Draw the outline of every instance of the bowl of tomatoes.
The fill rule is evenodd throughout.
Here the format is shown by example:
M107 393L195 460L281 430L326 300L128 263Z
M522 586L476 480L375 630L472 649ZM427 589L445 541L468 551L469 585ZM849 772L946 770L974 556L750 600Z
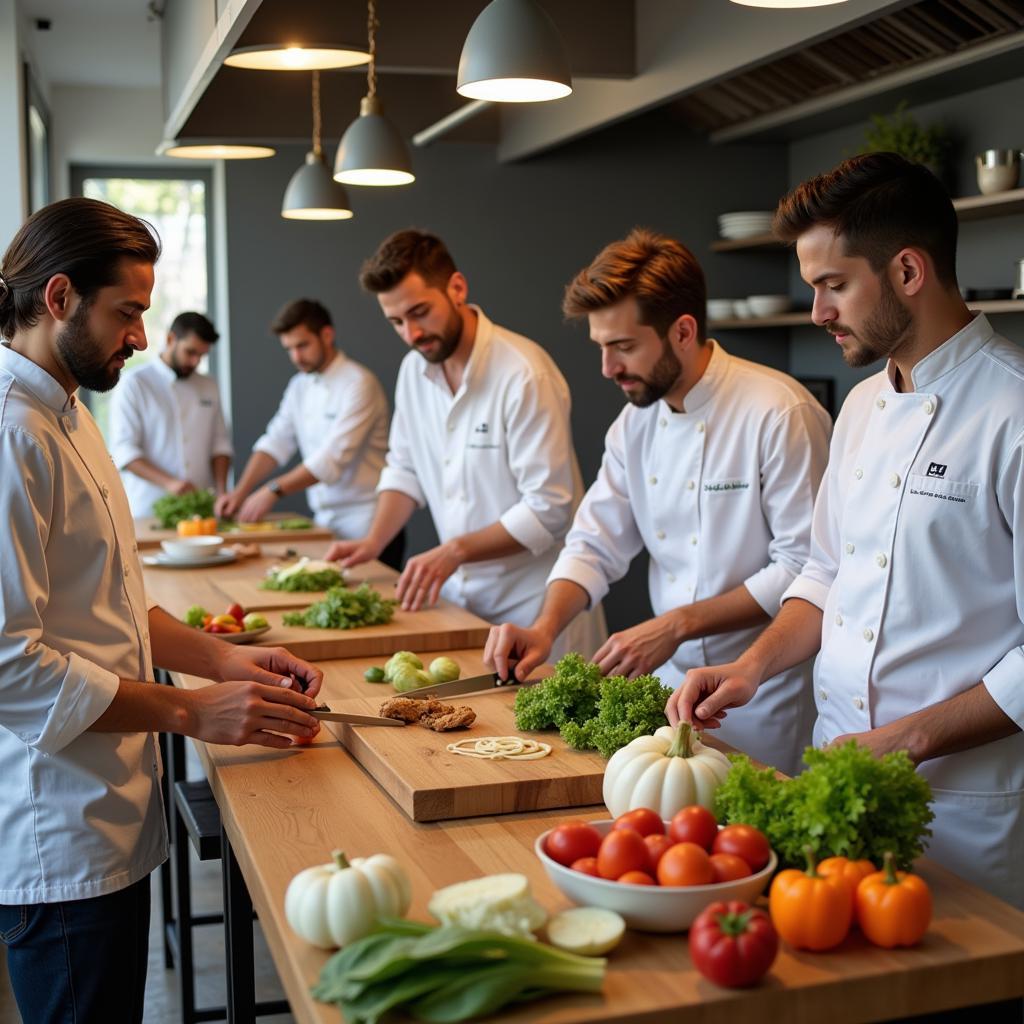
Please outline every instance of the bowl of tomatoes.
M682 809L670 822L662 819L651 809L632 810L612 821L568 821L536 837L535 851L551 881L571 900L580 905L600 907L619 913L630 927L644 931L668 933L686 931L705 907L716 901L752 902L763 893L779 862L763 834L751 826L737 824L721 827L707 809L696 806Z

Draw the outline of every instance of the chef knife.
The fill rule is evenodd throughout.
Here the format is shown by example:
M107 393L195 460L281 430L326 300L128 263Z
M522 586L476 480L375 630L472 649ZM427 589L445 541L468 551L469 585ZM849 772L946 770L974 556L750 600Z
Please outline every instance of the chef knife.
M463 694L483 692L500 688L512 688L523 685L517 678L503 679L496 673L491 672L446 683L429 686L405 692L402 696L414 699L446 698Z
M389 718L338 712L333 712L327 706L307 711L313 716L321 720L342 722L354 725L379 726L392 726L403 727L406 723L401 720Z

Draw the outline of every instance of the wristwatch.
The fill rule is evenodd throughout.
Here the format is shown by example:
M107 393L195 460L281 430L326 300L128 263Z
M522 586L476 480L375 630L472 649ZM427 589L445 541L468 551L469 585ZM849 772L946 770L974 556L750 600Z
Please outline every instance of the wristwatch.
M278 498L284 497L284 491L279 481L277 480L272 480L267 484L268 489Z

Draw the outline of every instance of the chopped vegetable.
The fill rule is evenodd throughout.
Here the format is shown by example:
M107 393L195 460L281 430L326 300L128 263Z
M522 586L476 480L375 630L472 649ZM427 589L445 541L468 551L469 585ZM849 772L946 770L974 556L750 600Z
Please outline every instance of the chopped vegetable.
M733 768L716 793L716 813L719 820L753 825L765 833L784 864L793 865L803 863L803 846L810 844L818 857L841 856L881 863L886 852L892 850L898 866L906 867L923 852L924 839L931 834L928 824L932 819L930 786L902 750L878 758L854 741L826 750L808 748L804 757L809 769L790 781L776 778L773 769L757 770L745 755L732 755Z
M459 665L451 658L442 656L434 659L427 670L434 683L439 684L454 681L460 678L461 671Z
M577 907L562 912L551 918L547 925L547 936L552 945L567 951L586 956L601 955L615 948L622 939L625 929L625 921L619 914L607 909L588 907Z
M276 591L299 592L310 592L323 591L343 583L343 574L335 564L303 557L289 567L274 566L268 573L267 577L260 584L261 589Z
M301 612L287 613L282 617L285 625L330 629L347 629L384 624L391 621L396 602L382 598L379 592L364 583L355 591L340 585L328 589L323 599Z
M202 519L212 517L214 509L214 494L210 489L192 491L181 495L165 494L153 503L153 514L157 519L159 527L165 529L174 529L180 520L189 520L196 516Z
M312 994L320 1001L337 1004L347 1024L377 1024L390 1010L402 1008L420 1021L453 1023L489 1016L511 1001L520 1002L563 991L599 992L603 982L606 960L565 953L543 943L451 926L436 928L411 922L383 920L378 931L346 947L326 963Z
M543 926L547 918L546 911L532 898L528 879L523 874L506 873L492 875L454 884L436 891L429 901L428 911L444 925L458 925L464 928L532 939L534 931Z
M372 683L380 683L385 681L385 674L384 669L378 666L371 666L364 671L363 676L366 681Z
M187 611L183 620L186 625L195 628L202 628L205 623L204 621L209 614L203 607L196 605L192 605Z

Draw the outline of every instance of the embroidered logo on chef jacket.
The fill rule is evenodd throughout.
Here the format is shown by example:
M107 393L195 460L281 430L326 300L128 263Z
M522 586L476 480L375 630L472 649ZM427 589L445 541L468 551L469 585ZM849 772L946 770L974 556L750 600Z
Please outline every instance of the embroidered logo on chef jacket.
M212 399L206 398L201 398L199 404L204 407L212 407L214 403Z
M932 474L930 467L926 476L919 473L911 474L908 483L908 493L912 496L918 496L941 502L950 506L966 506L976 497L980 485L967 481L954 481ZM944 473L947 467L940 466Z
M333 420L337 415L337 410L324 410L323 415L324 419Z
M750 486L750 482L737 478L714 481L706 481L703 485L703 489L705 493L731 492L747 490Z
M489 425L485 422L477 425L474 429L474 433L488 434L489 430Z
M473 428L472 434L467 444L467 449L497 449L501 446L496 442L492 441L491 437L489 424L485 421L480 423Z
M947 468L948 468L946 464L939 464L935 462L930 462L926 475L929 477L944 478Z

